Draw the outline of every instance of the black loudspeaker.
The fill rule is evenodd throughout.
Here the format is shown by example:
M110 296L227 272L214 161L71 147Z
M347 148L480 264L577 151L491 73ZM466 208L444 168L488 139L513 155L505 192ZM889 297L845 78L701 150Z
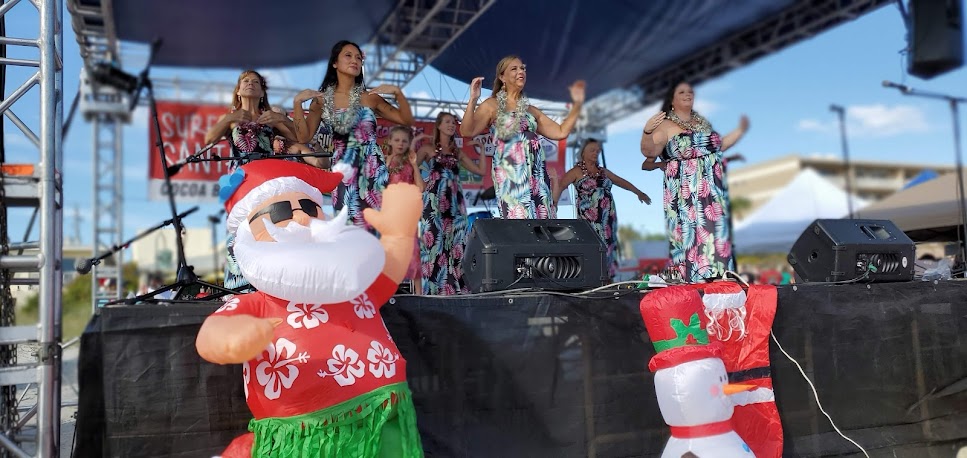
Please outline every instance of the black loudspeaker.
M467 243L462 262L464 279L471 292L476 293L523 287L534 287L552 290L576 290L589 289L606 284L608 280L605 265L606 248L590 224L583 220L539 220L481 219L474 222Z
M889 281L912 281L914 276L915 247L913 242L889 220L845 219L817 219L797 239L788 256L788 261L800 278L806 282L824 282L856 280L865 277L864 281L882 282Z
M962 0L910 0L909 73L922 78L930 78L963 65L963 13L961 4Z

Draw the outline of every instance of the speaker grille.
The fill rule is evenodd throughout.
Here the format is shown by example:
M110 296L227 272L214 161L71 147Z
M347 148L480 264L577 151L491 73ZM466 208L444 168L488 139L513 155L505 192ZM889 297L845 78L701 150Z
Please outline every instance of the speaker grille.
M578 278L581 273L581 262L579 256L562 256L540 256L517 258L516 267L519 271L528 272L532 272L532 278L545 278L555 280L569 280Z
M864 261L866 265L871 265L875 267L877 272L885 274L899 272L903 268L902 263L902 255L895 253L877 253L875 254L860 254L858 257L859 260ZM862 270L860 264L865 264L863 261L857 265L857 271L865 270L865 265Z

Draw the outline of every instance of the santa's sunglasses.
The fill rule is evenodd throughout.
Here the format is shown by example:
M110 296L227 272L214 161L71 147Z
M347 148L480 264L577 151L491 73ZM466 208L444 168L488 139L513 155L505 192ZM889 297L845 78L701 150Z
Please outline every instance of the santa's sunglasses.
M277 223L293 219L294 211L291 201L281 201L272 204L256 213L251 217L249 223L253 222L260 217L267 214L273 223ZM318 217L318 211L321 207L316 203L310 199L299 199L298 202L302 211L307 215L311 217Z

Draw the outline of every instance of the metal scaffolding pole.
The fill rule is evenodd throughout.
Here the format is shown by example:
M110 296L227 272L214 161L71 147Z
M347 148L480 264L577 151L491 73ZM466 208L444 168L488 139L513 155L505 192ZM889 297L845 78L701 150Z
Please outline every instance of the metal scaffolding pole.
M123 235L123 205L122 124L113 114L102 112L86 112L85 116L90 115L92 125L94 197L92 222L93 226L93 257L121 244ZM123 252L119 251L105 261L94 266L92 270L92 301L93 313L97 313L101 305L109 301L121 298L123 291L122 278Z
M38 386L37 455L44 457L59 457L60 417L61 326L62 296L62 207L63 203L61 170L63 165L62 144L62 60L60 53L62 46L61 2L57 0L38 0L36 4L40 12L40 36L38 42L40 50L40 138L41 145L40 208L40 251L45 258L40 277L39 328L39 349L37 359Z
M37 164L28 164L28 173L3 172L0 189L3 224L0 257L0 305L3 309L3 321L0 325L0 341L5 345L0 377L0 383L3 387L4 428L0 432L0 446L4 456L29 456L20 446L20 441L29 441L32 435L21 432L32 419L36 417L36 455L43 457L59 456L60 412L62 252L63 236L62 206L63 202L62 181L63 157L62 153L63 95L62 24L60 0L38 0L23 4L37 8L39 15L38 37L34 39L2 37L6 45L38 48L37 59L0 60L0 65L36 68L35 72L0 102L0 110L39 150ZM37 249L33 255L12 255L5 217L8 207L31 207L37 209L40 217L38 241L19 244L24 247ZM13 283L12 272L28 272L28 277L18 278L16 284L36 284L39 288L39 320L37 325L14 326L10 318L15 307L8 287ZM39 135L14 113L14 109L31 103L21 100L33 86L39 86ZM18 398L9 396L27 384L37 384L37 404L26 412L23 419L17 419ZM36 361L17 361L15 345L32 344L36 347ZM0 15L4 15L19 2L7 1L0 10Z

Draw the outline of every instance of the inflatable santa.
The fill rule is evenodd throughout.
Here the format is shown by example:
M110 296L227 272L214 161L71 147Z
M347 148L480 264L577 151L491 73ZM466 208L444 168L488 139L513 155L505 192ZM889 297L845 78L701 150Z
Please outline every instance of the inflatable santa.
M343 178L343 170L328 172L297 163L271 159L251 162L236 170L221 191L227 213L228 230L235 235L235 254L243 275L259 292L235 296L205 320L195 342L201 357L216 364L242 364L245 399L254 416L247 434L235 440L222 456L289 457L412 457L423 456L411 396L405 377L405 362L382 321L379 308L394 294L413 253L414 234L423 203L418 188L407 184L390 185L383 194L383 211L365 209L364 218L381 233L380 239L348 223L345 211L326 221L321 209L323 192L331 192Z

